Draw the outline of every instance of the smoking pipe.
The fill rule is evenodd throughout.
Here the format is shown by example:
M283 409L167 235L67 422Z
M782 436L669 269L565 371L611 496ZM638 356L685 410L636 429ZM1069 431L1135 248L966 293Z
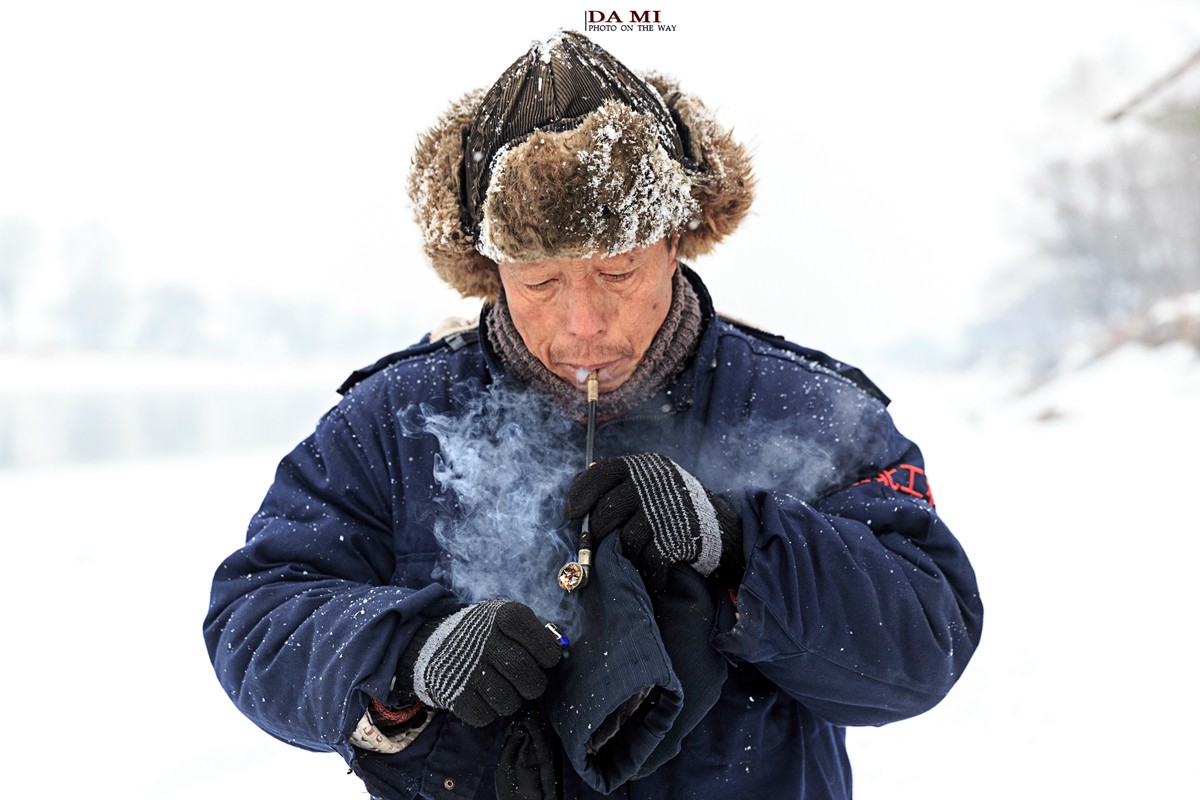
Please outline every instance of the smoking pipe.
M590 514L584 516L582 521L578 547L577 558L563 565L558 572L558 581L561 588L569 592L587 585L591 567L592 547L590 535ZM590 468L594 462L594 449L596 418L596 409L598 401L598 372L594 370L587 375L587 417L585 457L586 468Z

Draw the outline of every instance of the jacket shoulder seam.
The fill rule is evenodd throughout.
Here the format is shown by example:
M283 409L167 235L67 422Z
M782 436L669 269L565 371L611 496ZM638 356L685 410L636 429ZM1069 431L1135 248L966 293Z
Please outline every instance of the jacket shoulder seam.
M781 336L719 314L718 319L728 327L721 335L736 334L745 339L764 346L767 350L755 349L756 354L798 364L812 371L838 378L882 403L885 407L890 404L890 398L860 369L840 361L820 351L797 344Z
M480 337L478 329L455 330L443 338L430 339L428 335L419 342L403 350L397 351L382 357L372 364L354 371L337 389L338 393L344 396L355 386L368 378L393 366L415 358L426 356L444 350L454 353L478 342Z

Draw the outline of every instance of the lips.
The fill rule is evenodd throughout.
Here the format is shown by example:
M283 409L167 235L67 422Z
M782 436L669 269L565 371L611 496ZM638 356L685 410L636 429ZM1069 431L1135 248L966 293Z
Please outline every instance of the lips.
M620 359L598 364L559 364L560 375L564 372L572 378L577 385L583 386L586 382L589 373L594 370L598 372L598 378L601 385L617 382L621 379L621 372L620 368L624 360Z

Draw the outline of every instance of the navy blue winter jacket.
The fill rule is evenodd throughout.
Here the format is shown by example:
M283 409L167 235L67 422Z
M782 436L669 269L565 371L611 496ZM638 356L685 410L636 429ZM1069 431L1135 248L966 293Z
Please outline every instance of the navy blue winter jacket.
M648 776L623 784L610 796L636 799L745 797L848 798L852 779L844 742L845 726L880 725L920 714L940 701L962 673L979 640L983 611L972 568L957 541L935 511L919 449L895 429L882 394L857 371L814 351L716 317L700 279L688 274L701 299L704 327L697 354L679 380L635 412L601 423L596 440L598 458L645 451L665 454L735 505L743 517L746 572L735 592L721 592L710 644L729 661L728 677L715 706L683 741L682 752ZM315 432L284 459L242 546L216 572L204 634L217 675L236 706L268 733L299 747L340 752L377 797L492 798L491 774L502 739L503 723L473 730L443 711L405 751L388 756L356 750L347 739L371 699L395 697L394 677L401 654L420 624L469 602L454 576L471 567L471 554L448 560L443 537L473 511L460 483L470 455L456 455L434 428L470 416L492 392L516 390L483 335L474 332L421 344L352 376L342 401L322 418ZM539 418L561 447L532 436L530 463L563 462L565 480L581 466L582 422ZM566 767L566 798L601 797ZM523 441L521 433L470 430L480 442ZM532 485L529 491L562 500L557 490ZM526 466L505 464L520 485ZM549 559L570 551L569 532Z

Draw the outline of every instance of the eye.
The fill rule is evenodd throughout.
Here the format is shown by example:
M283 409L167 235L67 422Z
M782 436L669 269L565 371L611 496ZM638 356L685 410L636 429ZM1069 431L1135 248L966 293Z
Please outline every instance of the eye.
M606 281L612 283L618 283L629 279L634 273L633 269L629 271L620 273L601 273Z
M525 285L528 290L537 292L538 291L544 291L553 287L557 279L551 278L537 283L526 283Z

